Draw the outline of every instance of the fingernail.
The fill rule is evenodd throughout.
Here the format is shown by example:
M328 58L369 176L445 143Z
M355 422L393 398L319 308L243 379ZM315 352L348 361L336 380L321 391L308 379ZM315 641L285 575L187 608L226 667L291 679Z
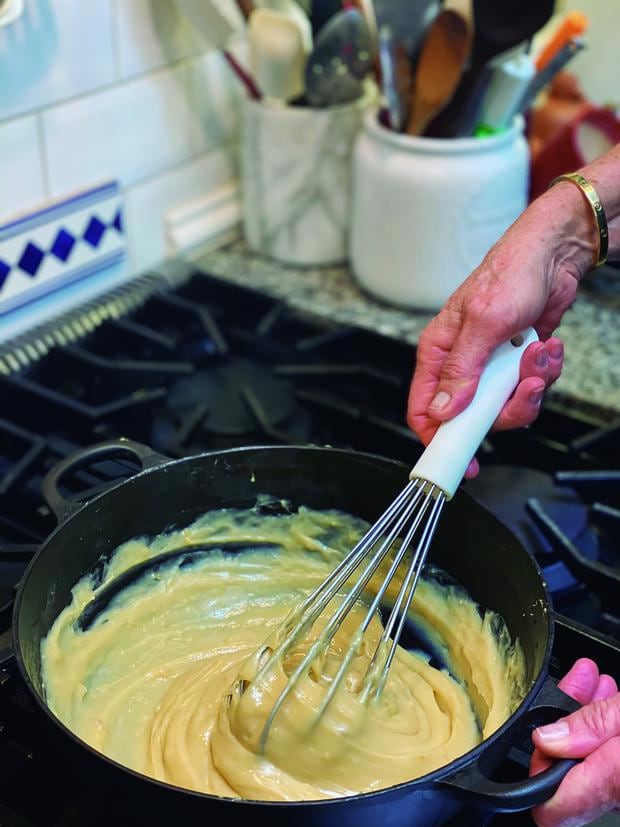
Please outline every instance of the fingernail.
M539 391L534 391L530 393L529 398L531 404L535 405L539 405L541 401L543 396L543 390L537 390Z
M443 409L450 403L451 397L448 393L444 391L440 391L434 398L431 403L430 408L436 411L439 411Z
M549 348L549 352L550 356L554 359L560 359L563 354L563 344L559 342L551 344Z
M549 725L537 728L537 733L542 740L549 742L563 740L569 737L570 731L569 724L565 721L562 720Z
M537 353L535 358L536 366L545 369L548 365L548 358L546 350L543 346Z

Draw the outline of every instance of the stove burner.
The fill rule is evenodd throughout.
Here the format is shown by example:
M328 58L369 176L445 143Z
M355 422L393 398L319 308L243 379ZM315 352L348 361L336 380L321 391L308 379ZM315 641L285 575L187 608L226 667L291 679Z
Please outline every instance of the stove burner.
M70 329L50 326L46 339L21 337L18 351L0 354L0 389L4 398L0 426L0 825L8 827L100 827L117 822L119 801L127 821L171 822L149 798L132 801L134 788L107 786L108 775L74 752L28 695L10 653L10 615L16 587L32 555L56 525L41 495L41 480L53 465L79 448L110 438L129 437L173 456L256 443L316 443L377 453L413 464L422 449L403 420L414 354L413 346L371 331L329 323L292 309L285 303L175 262L151 277L151 287L167 286L155 295L150 288L125 307L122 318L77 316ZM484 445L482 473L466 486L537 555L556 608L556 632L550 670L555 679L566 672L579 654L593 658L604 672L616 675L620 669L620 646L601 632L619 639L618 597L620 494L620 420L550 398L532 428L490 434ZM101 491L136 468L124 458L79 469L63 481L64 494L78 502ZM483 827L478 810L458 815L448 824L461 827ZM531 823L531 816L497 815L489 818L493 827ZM504 780L524 776L523 767L502 767Z
M535 527L526 512L525 504L529 498L534 497L543 503L547 512L571 540L576 541L587 532L587 508L571 488L557 489L552 476L531 468L505 465L490 465L484 467L479 476L466 484L467 491L486 507L502 522L507 525L529 551L535 555L546 554L551 550L551 545L540 530Z
M165 409L156 416L152 433L154 446L160 450L178 455L206 449L226 447L267 439L277 442L307 442L311 434L311 422L308 414L298 403L293 385L286 380L275 376L269 368L246 359L235 358L206 370L198 371L174 384L167 398Z

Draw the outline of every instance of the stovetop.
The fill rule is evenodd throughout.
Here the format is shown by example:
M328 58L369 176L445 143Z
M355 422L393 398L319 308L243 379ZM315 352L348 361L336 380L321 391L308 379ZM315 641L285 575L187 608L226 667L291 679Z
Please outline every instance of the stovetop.
M287 443L329 445L373 452L414 464L422 448L404 422L408 386L415 358L413 347L382 336L304 316L263 295L196 272L174 289L158 291L126 317L83 320L83 337L49 349L41 339L20 345L20 354L0 361L0 652L0 737L0 827L83 824L97 794L97 779L79 774L70 780L57 771L58 746L46 721L41 720L15 673L10 654L10 613L15 587L34 551L56 524L41 495L41 479L54 464L78 448L112 437L127 436L172 457L238 445ZM605 670L620 676L620 623L617 596L620 579L620 424L548 403L532 428L488 436L481 450L482 474L466 487L510 526L541 563L559 614L552 672L558 678L579 655L594 657ZM73 475L64 492L78 499L90 496L133 470L127 461L107 461ZM529 816L495 816L492 825L532 823ZM62 330L51 338L62 342Z

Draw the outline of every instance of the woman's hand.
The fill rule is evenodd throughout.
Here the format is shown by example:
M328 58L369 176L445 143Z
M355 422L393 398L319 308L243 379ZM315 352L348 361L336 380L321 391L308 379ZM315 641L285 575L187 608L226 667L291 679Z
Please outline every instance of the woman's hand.
M620 696L615 680L608 675L600 675L596 664L587 659L580 659L558 685L562 690L585 706L581 709L553 724L537 729L533 734L533 741L536 748L531 759L530 774L534 775L548 767L554 758L580 758L585 759L570 770L551 799L531 812L538 827L580 827L607 813L620 807Z
M530 206L492 249L482 263L452 296L423 332L418 346L416 368L409 396L407 423L427 445L441 422L452 418L470 404L486 361L497 346L528 326L534 326L541 340L528 348L522 359L520 383L495 423L496 428L513 428L531 423L538 414L543 393L560 375L563 357L562 341L552 336L564 313L574 302L579 281L593 261L596 251L596 234L582 194L572 184L559 184ZM467 474L472 477L477 471L475 460Z

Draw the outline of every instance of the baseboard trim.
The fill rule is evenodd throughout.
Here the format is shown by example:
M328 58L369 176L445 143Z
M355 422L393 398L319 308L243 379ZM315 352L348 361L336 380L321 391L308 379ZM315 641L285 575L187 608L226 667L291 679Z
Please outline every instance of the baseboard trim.
M240 237L242 220L241 194L239 184L236 182L222 186L208 194L187 202L167 212L164 217L167 249L167 253L172 256L182 256L186 258L194 258L232 242Z

